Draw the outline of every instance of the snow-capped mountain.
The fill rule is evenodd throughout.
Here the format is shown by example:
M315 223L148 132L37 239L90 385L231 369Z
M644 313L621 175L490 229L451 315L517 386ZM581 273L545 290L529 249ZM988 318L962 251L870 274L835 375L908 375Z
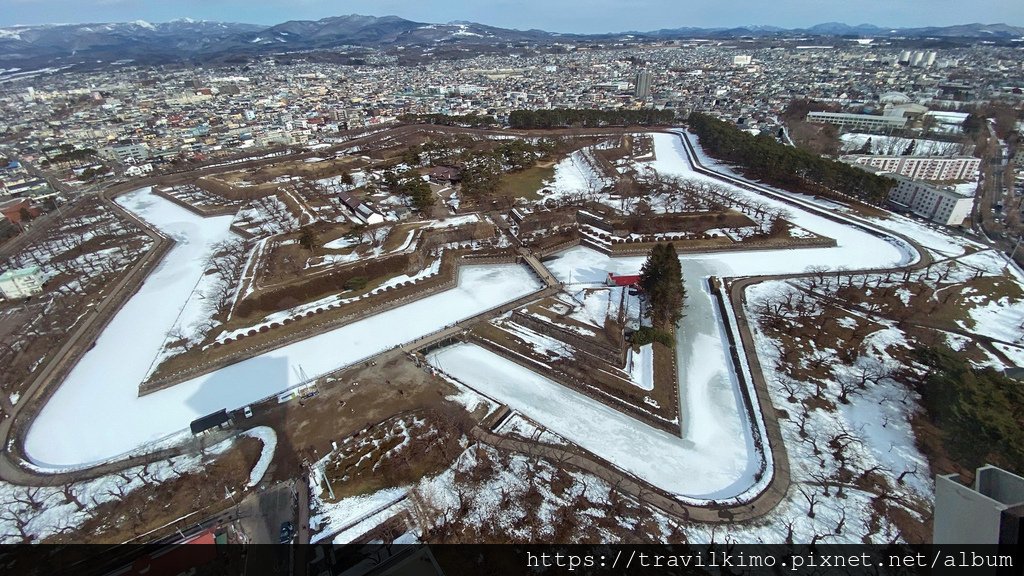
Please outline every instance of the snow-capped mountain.
M499 46L514 42L554 43L571 39L603 39L619 37L623 34L583 35L554 33L538 30L513 30L460 21L443 24L420 23L393 16L382 17L350 15L320 19L290 21L272 26L202 21L185 18L163 23L152 23L141 20L120 23L62 24L0 27L0 59L22 68L90 62L107 62L130 59L143 64L193 60L218 60L278 52L326 49L347 46L384 48L396 46ZM907 29L887 29L868 24L853 26L832 22L801 29L785 29L772 26L753 25L730 28L682 28L623 33L635 38L714 38L804 36L908 37L1010 39L1024 37L1024 28L1000 24L972 24L956 26Z

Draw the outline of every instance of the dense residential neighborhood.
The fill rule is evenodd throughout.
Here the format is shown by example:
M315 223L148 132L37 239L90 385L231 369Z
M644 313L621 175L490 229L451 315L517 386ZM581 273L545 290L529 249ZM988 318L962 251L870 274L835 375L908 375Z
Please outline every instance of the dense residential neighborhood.
M347 16L269 26L190 21L0 26L0 111L0 527L0 543L111 544L88 559L108 574L134 562L137 573L186 573L190 565L177 544L324 544L273 552L297 574L380 574L409 565L451 566L425 548L392 544L492 543L763 544L1018 544L1024 485L1024 253L1018 249L1024 233L1024 29L1002 24L916 29L857 27L686 29L587 35L512 30L470 23L426 24L395 17ZM223 568L240 559L227 552L191 558Z

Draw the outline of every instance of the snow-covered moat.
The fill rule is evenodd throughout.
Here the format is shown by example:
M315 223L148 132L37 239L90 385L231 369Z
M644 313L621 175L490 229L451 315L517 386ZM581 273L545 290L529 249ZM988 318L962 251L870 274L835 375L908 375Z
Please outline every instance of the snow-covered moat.
M34 420L25 439L26 451L36 465L46 468L82 467L109 459L187 428L193 419L227 407L230 411L303 382L302 373L312 376L337 369L372 354L415 339L457 321L540 289L541 284L526 267L513 264L461 267L458 287L305 340L300 341L140 398L137 389L204 271L202 263L213 245L228 237L231 217L202 218L144 189L119 198L119 203L178 242L163 261L115 317Z
M728 343L717 307L707 287L707 276L744 276L800 272L813 265L854 269L894 267L911 263L918 257L911 249L863 231L759 195L761 200L786 209L797 226L837 240L836 248L734 252L681 256L687 300L677 339L680 402L683 431L681 439L651 427L469 343L433 352L430 361L459 380L525 413L540 424L660 488L689 499L719 501L751 495L768 480L767 476L757 480L759 458L728 350ZM625 274L637 273L644 257L613 258L586 248L572 248L545 264L561 282L602 282L608 271ZM654 134L657 161L649 164L663 174L702 179L706 177L692 172L679 139L669 134ZM736 187L739 193L752 194Z
M106 460L183 430L195 418L224 408L234 409L293 386L302 380L301 374L313 375L336 369L541 288L527 268L515 265L470 266L461 269L458 287L306 340L301 341L141 398L137 389L204 271L201 263L214 244L230 236L229 217L201 218L142 189L118 200L121 204L178 242L158 268L120 311L33 422L25 441L27 453L38 466L49 468L80 467ZM918 256L900 241L886 240L853 227L759 196L761 201L784 208L797 226L837 240L834 248L713 253L682 256L688 299L677 345L683 434L681 438L652 428L473 345L463 344L440 350L431 356L434 363L466 384L521 411L549 429L663 489L694 500L735 498L755 490L759 458L733 369L719 312L707 290L707 276L738 276L800 272L813 265L855 269L893 267L913 262ZM612 258L585 248L574 248L546 263L559 280L602 282L608 271L636 272L644 258ZM654 134L657 160L647 165L663 174L704 179L692 171L678 137L668 134Z

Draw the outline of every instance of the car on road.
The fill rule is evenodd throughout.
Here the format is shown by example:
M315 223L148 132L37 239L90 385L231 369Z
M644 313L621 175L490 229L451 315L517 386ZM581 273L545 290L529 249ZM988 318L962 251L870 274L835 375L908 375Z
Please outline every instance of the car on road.
M254 415L250 406L245 406L243 410L244 415L247 419L252 417Z
M282 544L286 544L290 542L294 534L294 527L291 521L286 521L281 524L279 542Z

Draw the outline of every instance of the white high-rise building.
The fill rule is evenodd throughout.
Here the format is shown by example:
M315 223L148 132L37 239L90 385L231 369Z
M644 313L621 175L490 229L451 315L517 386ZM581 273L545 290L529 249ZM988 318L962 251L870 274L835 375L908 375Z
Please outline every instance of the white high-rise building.
M1019 545L1024 539L1024 479L1020 476L993 466L983 466L976 471L974 483L970 487L960 484L958 474L940 475L935 478L935 498L933 532L933 543L938 544L986 544ZM1002 573L993 569L992 574Z
M966 195L958 192L952 188L936 187L901 176L889 176L897 181L897 185L889 191L888 198L890 202L908 209L918 215L944 225L959 225L969 216L974 202L973 195Z
M642 71L636 75L635 84L635 97L640 98L646 98L650 96L650 90L652 78L650 72Z
M950 181L967 180L975 178L980 166L980 159L968 156L917 156L856 154L841 156L841 160L846 163L870 166L879 170L908 177L914 179L936 181Z

